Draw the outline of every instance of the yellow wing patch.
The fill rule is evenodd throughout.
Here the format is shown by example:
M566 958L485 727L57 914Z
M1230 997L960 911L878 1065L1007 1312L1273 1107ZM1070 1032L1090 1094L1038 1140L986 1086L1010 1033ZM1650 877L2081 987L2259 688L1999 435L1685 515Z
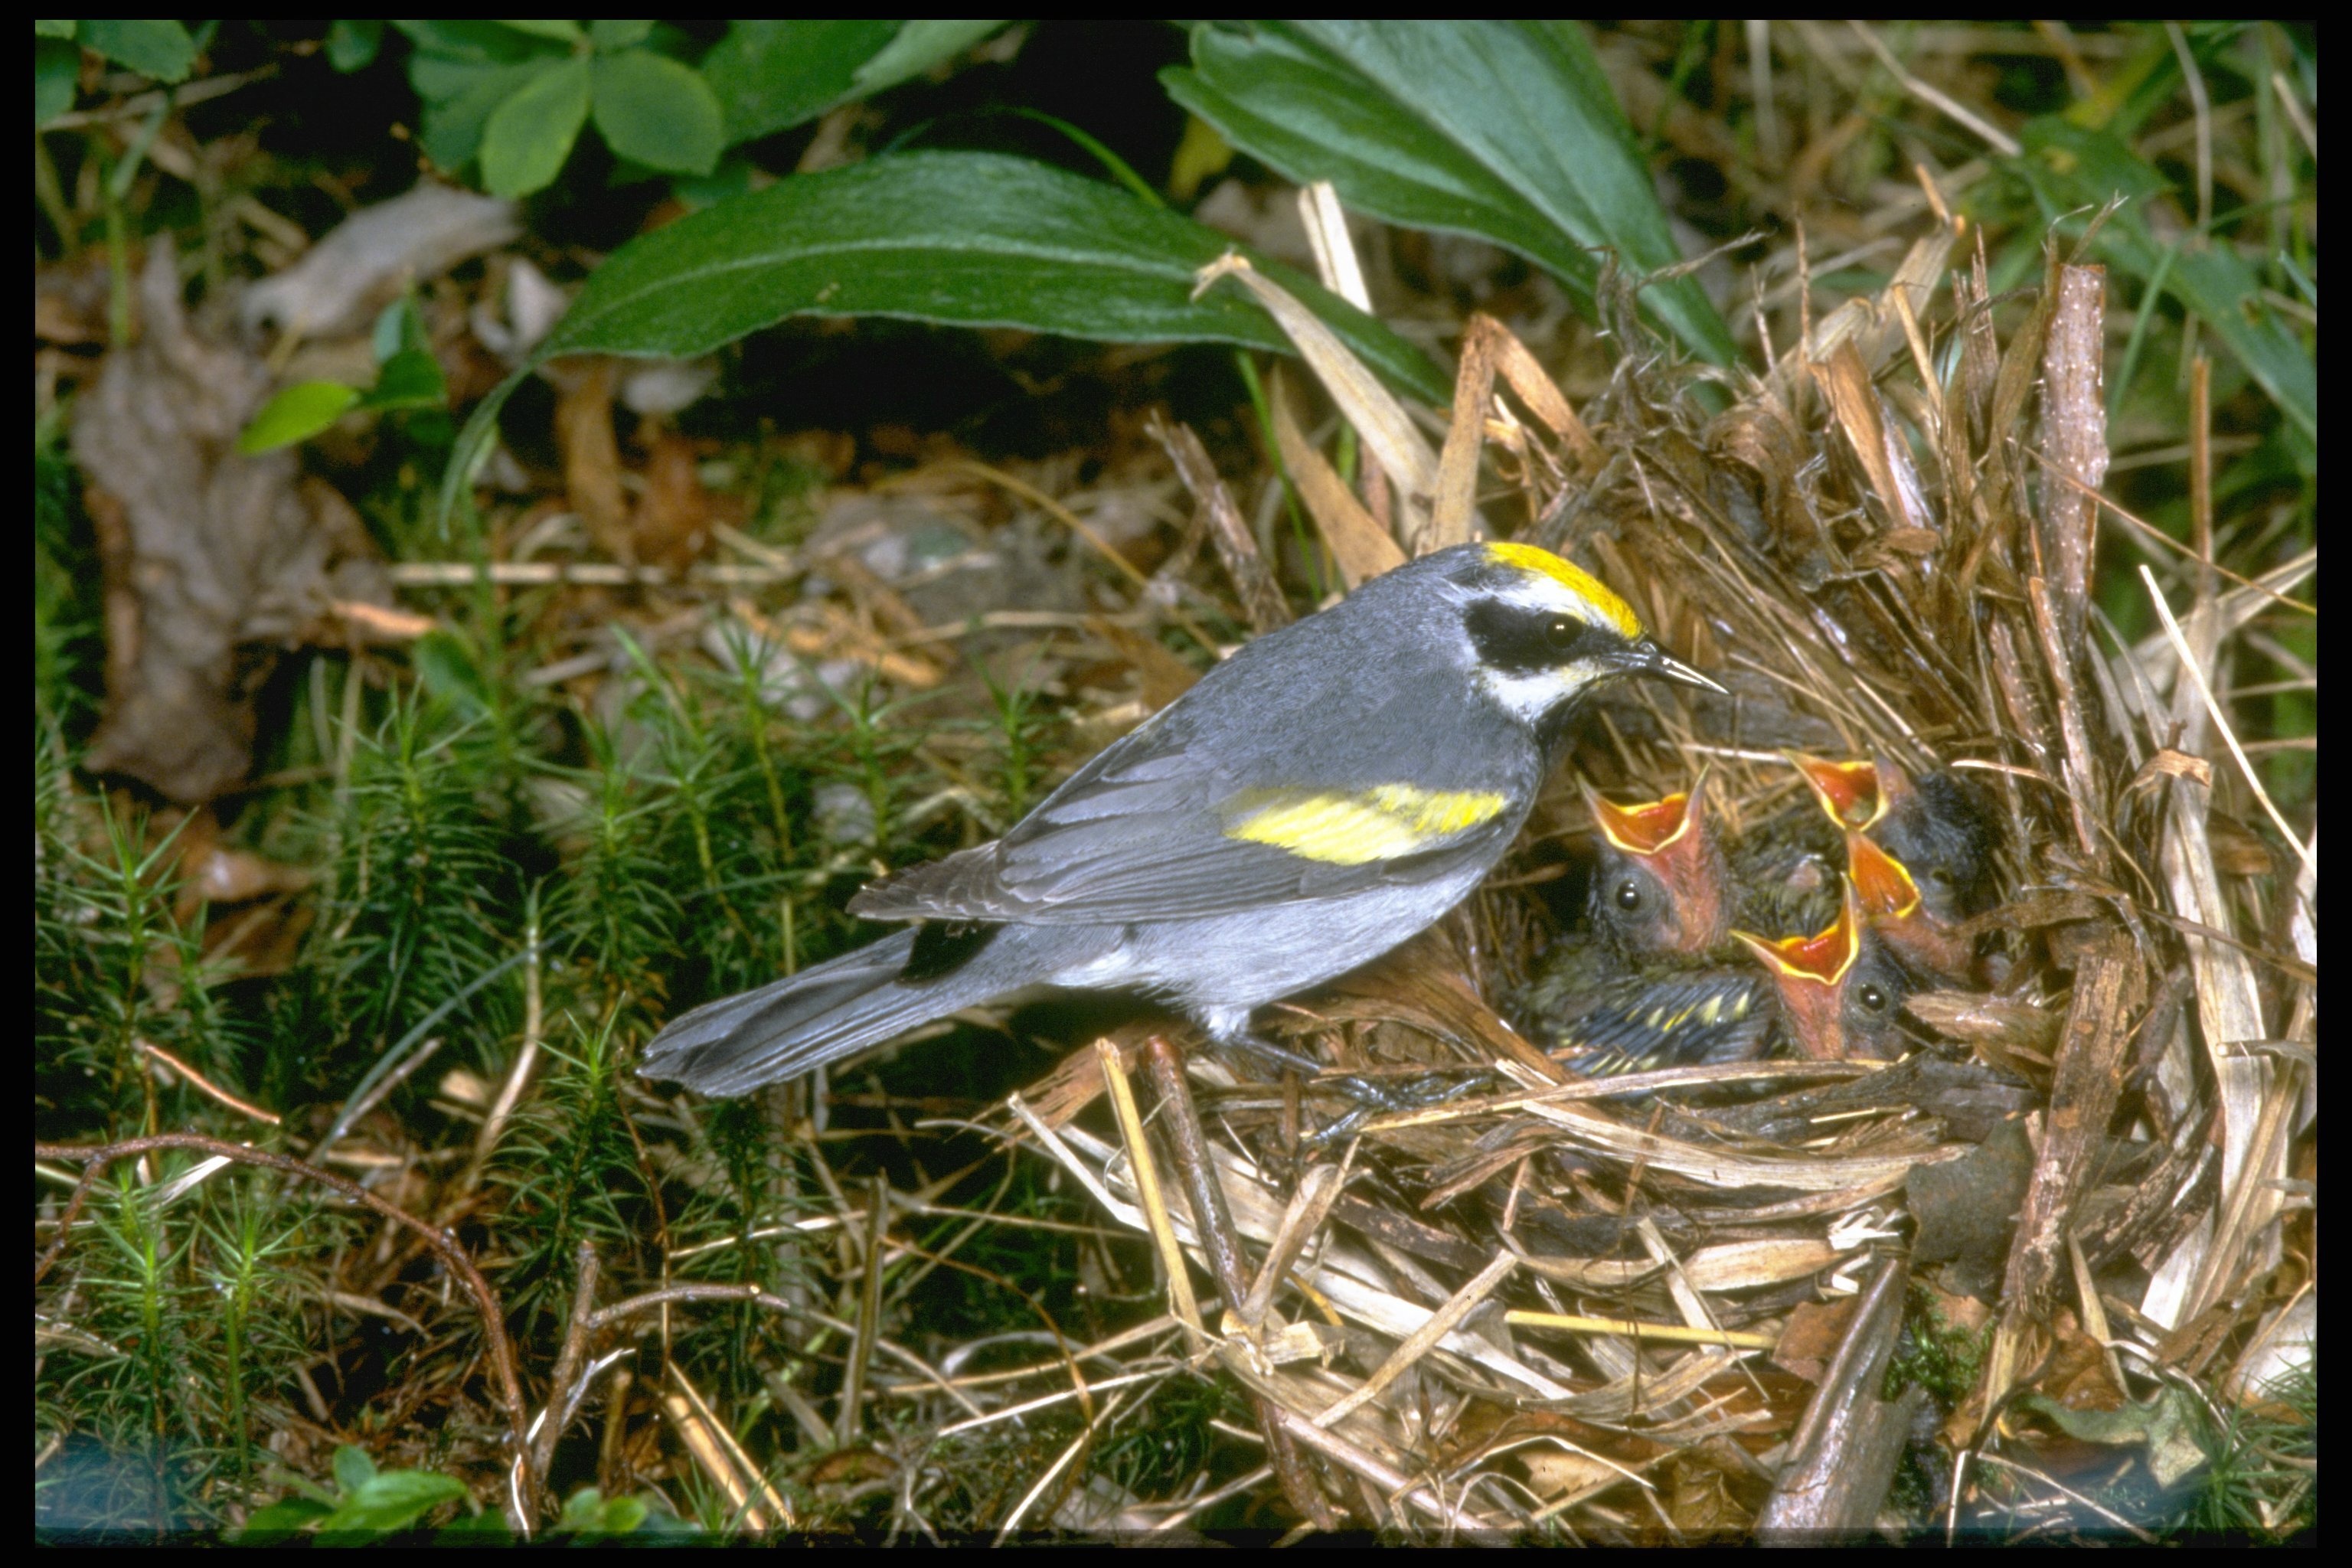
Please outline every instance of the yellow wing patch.
M1507 797L1495 793L1432 791L1403 784L1383 784L1350 794L1272 790L1250 792L1237 802L1238 812L1225 830L1227 837L1269 845L1313 860L1339 865L1361 865L1420 852L1457 833L1492 819L1505 809Z
M1643 636L1643 626L1630 605L1597 579L1568 561L1538 547L1523 543L1504 542L1486 545L1490 558L1505 565L1547 577L1593 605L1628 640Z

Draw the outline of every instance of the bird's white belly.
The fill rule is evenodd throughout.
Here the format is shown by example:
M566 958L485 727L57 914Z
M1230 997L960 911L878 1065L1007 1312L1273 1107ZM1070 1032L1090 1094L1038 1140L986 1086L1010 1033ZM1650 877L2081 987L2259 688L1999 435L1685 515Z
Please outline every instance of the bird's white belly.
M1485 868L1477 867L1442 882L1372 889L1351 897L1284 905L1231 915L1140 926L1119 952L1130 965L1122 983L1163 992L1191 1011L1245 1009L1301 992L1344 973L1399 945L1430 925L1474 889Z

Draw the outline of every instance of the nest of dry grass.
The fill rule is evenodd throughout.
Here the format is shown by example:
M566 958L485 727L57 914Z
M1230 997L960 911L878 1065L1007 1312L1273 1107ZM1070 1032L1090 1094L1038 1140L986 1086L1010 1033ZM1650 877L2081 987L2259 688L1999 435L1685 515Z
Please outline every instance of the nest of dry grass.
M2310 1191L2289 1152L2313 1116L2315 859L2272 807L2211 693L2217 652L2312 570L2307 557L2256 583L2201 568L2192 603L2159 606L2160 634L2126 643L2091 599L2105 451L2098 384L2101 275L2055 254L2029 300L1994 301L1961 224L1921 238L1885 295L1842 307L1760 378L1704 383L1649 354L1630 286L1614 292L1623 356L1608 391L1579 410L1492 321L1470 331L1454 423L1440 457L1337 347L1299 333L1304 353L1385 473L1352 496L1277 405L1283 457L1340 571L1352 582L1402 555L1472 536L1477 447L1506 483L1486 496L1485 527L1570 553L1625 594L1668 646L1730 687L1729 700L1633 692L1606 705L1575 771L1653 795L1687 787L1704 763L1728 817L1771 811L1796 787L1788 746L1973 773L2004 822L1997 911L1975 926L1997 949L1998 989L1916 996L1902 1064L1763 1062L1585 1082L1521 1039L1496 1010L1551 923L1525 888L1587 824L1562 780L1519 856L1469 910L1278 1023L1291 1044L1352 1073L1446 1078L1454 1094L1422 1110L1367 1117L1295 1081L1274 1092L1143 1033L1108 1041L1012 1102L1009 1127L1160 1251L1171 1315L1123 1350L1071 1363L1080 1389L1182 1362L1247 1394L1268 1450L1254 1485L1282 1490L1297 1518L1441 1533L1549 1530L1597 1542L1911 1529L2136 1531L2131 1502L2179 1479L2189 1421L2253 1402L2310 1329ZM1265 568L1195 444L1165 433L1245 609L1265 626ZM1207 1267L1227 1305L1202 1299L1180 1253ZM1143 1115L1127 1077L1148 1067L1158 1091ZM1898 1467L1913 1494L1907 1514L1885 1509ZM1084 1111L1108 1088L1114 1126Z

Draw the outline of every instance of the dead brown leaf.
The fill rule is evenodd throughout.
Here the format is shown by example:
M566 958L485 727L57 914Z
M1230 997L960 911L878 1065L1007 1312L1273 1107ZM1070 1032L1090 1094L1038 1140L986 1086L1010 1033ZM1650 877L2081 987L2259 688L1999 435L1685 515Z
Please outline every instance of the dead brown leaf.
M1843 1339L1852 1319L1856 1299L1850 1297L1828 1302L1804 1302L1792 1309L1770 1360L1777 1365L1809 1383L1818 1383Z
M128 774L175 801L204 802L245 777L256 723L250 700L276 659L272 648L316 639L335 602L389 605L389 584L359 519L327 486L300 483L297 455L287 449L248 458L234 449L237 434L271 389L268 370L250 353L188 319L171 242L158 236L138 281L143 335L135 346L111 355L76 412L71 447L90 485L87 496L105 580L108 700L87 759L93 771Z
M622 466L613 423L613 402L618 363L607 356L593 356L575 363L562 381L554 418L555 436L562 457L565 487L572 509L599 549L622 564L638 564L629 519L629 507L622 482Z
M652 444L644 475L645 484L631 521L632 543L639 563L675 571L681 570L708 548L715 510L714 499L700 482L693 443L676 432L663 432Z

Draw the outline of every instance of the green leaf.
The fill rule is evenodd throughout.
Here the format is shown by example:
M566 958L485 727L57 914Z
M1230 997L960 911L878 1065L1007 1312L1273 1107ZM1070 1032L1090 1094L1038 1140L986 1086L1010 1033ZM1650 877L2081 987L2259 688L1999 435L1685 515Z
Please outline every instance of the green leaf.
M1631 270L1655 271L1681 259L1632 134L1580 32L1575 26L1458 19L1452 21L1261 24L1242 31L1202 24L1192 29L1192 68L1162 73L1171 97L1234 143L1297 182L1330 179L1346 205L1394 223L1472 235L1515 251L1553 273L1589 310L1604 247ZM1727 329L1695 281L1685 277L1643 290L1642 306L1694 353L1719 363L1735 356Z
M595 20L590 24L589 36L594 48L600 52L617 52L642 45L652 33L654 25L651 20Z
M681 176L673 181L672 193L687 208L698 210L742 195L752 188L755 166L747 159L738 154L730 154L707 176Z
M551 58L569 51L565 42L541 38L496 21L449 20L442 21L394 21L393 25L407 37L420 54L477 65L509 65Z
M446 170L455 171L472 161L478 152L488 119L496 110L544 68L538 63L490 65L420 53L410 58L410 81L424 101L420 142L427 156Z
M35 45L35 112L37 128L69 110L77 91L81 58L81 48L73 42L52 37L37 37Z
M527 37L547 40L568 47L582 41L585 36L577 23L569 19L551 18L501 19L497 25Z
M843 19L809 21L738 20L702 62L703 76L720 104L728 145L765 137L807 121L856 93L858 70L890 46L900 26L892 20Z
M496 699L491 681L467 640L453 631L437 628L423 635L412 647L412 663L427 693L469 721L493 710Z
M1216 341L1288 352L1288 341L1240 290L1216 289L1192 300L1192 272L1233 247L1228 237L1101 184L1023 159L980 153L922 152L792 179L680 219L621 248L595 272L537 357L583 352L693 357L793 314L873 314L973 326L1006 326L1118 342ZM1440 403L1450 395L1448 378L1419 350L1289 268L1260 260L1259 264L1318 312L1370 366L1415 396Z
M2084 216L2118 194L2129 199L2105 224L2092 242L2095 254L2145 285L2158 280L2186 309L2199 315L2307 438L2316 439L2316 361L2294 327L2267 304L2260 274L2239 252L2221 241L2189 239L2173 247L2158 242L2147 225L2146 208L2171 188L2162 175L2112 132L2076 126L2061 116L2045 116L2021 126L2021 153L2009 164L2027 184L2048 222L2068 220L2078 234ZM2142 301L2142 310L2156 308L2153 299Z
M352 1492L320 1522L317 1539L320 1545L359 1543L369 1537L412 1528L425 1513L446 1503L467 1497L465 1486L456 1479L432 1472L394 1471L380 1473Z
M331 381L309 381L287 387L269 399L237 437L236 450L251 457L299 442L322 432L361 402L362 395L354 387Z
M858 68L855 74L855 87L858 95L870 95L908 79L977 44L1005 25L1003 20L956 20L919 19L907 21L890 43Z
M2077 1410L2039 1394L2027 1394L2019 1400L2018 1408L2046 1419L2068 1436L2083 1441L2113 1446L2144 1447L2149 1472L2159 1487L2168 1489L2208 1459L2196 1439L2200 1410L2190 1394L2177 1386L2166 1384L2146 1404L2127 1404L2116 1410Z
M555 1529L561 1531L588 1534L629 1534L640 1528L648 1517L649 1510L643 1501L631 1496L605 1500L596 1489L589 1488L576 1492L566 1500Z
M494 195L512 198L530 195L550 184L561 170L589 113L591 62L583 57L568 57L541 68L531 79L505 99L490 114L483 131L479 155L485 189Z
M380 53L384 26L382 19L340 19L331 23L324 48L331 68L341 73L349 74L364 68L374 62Z
M160 82L177 83L187 79L196 54L194 41L182 23L173 20L84 19L79 29L80 42L110 59Z
M57 20L44 20L37 19L33 24L34 36L37 38L73 39L77 35L78 23L72 19Z
M307 1524L331 1512L330 1505L306 1497L289 1497L257 1510L249 1518L245 1527L229 1537L231 1544L245 1546L266 1546L281 1544L298 1535Z
M436 357L424 349L405 349L393 355L383 365L376 386L361 399L358 407L373 411L446 406L446 382Z
M691 214L622 247L595 272L533 362L580 352L693 358L791 316L872 314L969 326L1007 326L1111 342L1219 342L1289 353L1290 342L1241 289L1223 287L1192 299L1193 271L1234 247L1226 237L1104 184L1025 160L984 153L937 152L903 154L791 179ZM1407 395L1436 404L1451 397L1451 377L1416 347L1291 268L1256 257L1253 261L1313 310L1374 371ZM478 405L457 439L445 479L439 512L447 519L488 452L499 406L531 369L527 364Z
M720 105L700 75L684 64L645 50L635 49L595 58L592 65L593 114L598 129L615 154L667 173L706 174L715 166L722 147Z
M404 350L428 348L429 342L413 290L383 307L371 328L371 345L373 355L380 367Z
M354 1446L346 1445L339 1447L333 1458L333 1468L337 1487L347 1496L359 1490L377 1476L378 1470L372 1458L363 1449Z
M435 1547L502 1546L514 1544L514 1534L505 1519L494 1510L484 1509L470 1515L461 1514L449 1523L434 1531L432 1543Z

